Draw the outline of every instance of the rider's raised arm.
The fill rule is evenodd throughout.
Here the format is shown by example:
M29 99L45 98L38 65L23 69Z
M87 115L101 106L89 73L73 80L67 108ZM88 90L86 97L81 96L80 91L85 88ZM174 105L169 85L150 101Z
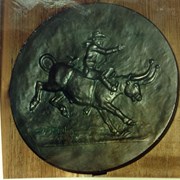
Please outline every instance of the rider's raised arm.
M122 49L122 46L118 46L114 48L110 48L108 49L97 46L95 46L97 47L93 50L101 54L106 55L114 53L123 49L124 47Z

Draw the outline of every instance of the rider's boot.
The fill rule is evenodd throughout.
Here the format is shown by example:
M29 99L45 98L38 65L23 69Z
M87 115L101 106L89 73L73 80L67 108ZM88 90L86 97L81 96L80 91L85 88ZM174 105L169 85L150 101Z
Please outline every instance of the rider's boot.
M102 75L103 75L107 78L114 77L116 73L115 72L114 68L109 68L109 69L103 72Z

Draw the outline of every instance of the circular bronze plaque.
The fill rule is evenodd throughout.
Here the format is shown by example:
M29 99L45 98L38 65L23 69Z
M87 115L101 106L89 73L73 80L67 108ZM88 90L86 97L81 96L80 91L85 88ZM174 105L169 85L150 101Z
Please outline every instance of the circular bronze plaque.
M78 8L68 8L41 25L29 38L19 54L13 70L10 86L10 97L13 116L20 134L31 149L41 158L59 168L73 172L90 173L105 172L114 168L120 167L131 162L149 150L162 136L170 124L176 105L178 85L177 81L178 73L174 55L165 38L157 28L149 21L138 13L123 7L110 4L91 4L82 6Z

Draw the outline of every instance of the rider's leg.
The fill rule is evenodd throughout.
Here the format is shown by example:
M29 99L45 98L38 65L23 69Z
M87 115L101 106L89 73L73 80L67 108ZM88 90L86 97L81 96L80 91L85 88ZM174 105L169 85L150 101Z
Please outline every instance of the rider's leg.
M111 91L116 92L117 91L118 83L113 84L110 82L109 82L108 78L110 77L114 77L115 76L115 72L113 68L109 68L108 70L103 72L101 75L101 79L105 86Z
M115 71L114 68L109 68L109 69L103 72L102 75L103 75L107 78L116 76L115 75Z
M111 91L112 91L116 92L117 90L117 89L113 87L111 83L109 82L105 76L101 76L101 80L104 85Z

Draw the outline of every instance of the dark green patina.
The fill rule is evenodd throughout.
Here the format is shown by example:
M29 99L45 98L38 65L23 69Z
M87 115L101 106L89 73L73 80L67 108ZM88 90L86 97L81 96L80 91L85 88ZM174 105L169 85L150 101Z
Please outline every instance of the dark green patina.
M32 34L18 56L13 71L9 91L13 115L18 129L23 138L33 151L48 162L60 168L74 172L95 173L109 170L120 166L134 159L146 151L159 139L170 123L175 108L177 96L177 69L174 56L165 38L152 23L134 11L119 6L108 4L81 5L79 9L69 8L47 21Z

